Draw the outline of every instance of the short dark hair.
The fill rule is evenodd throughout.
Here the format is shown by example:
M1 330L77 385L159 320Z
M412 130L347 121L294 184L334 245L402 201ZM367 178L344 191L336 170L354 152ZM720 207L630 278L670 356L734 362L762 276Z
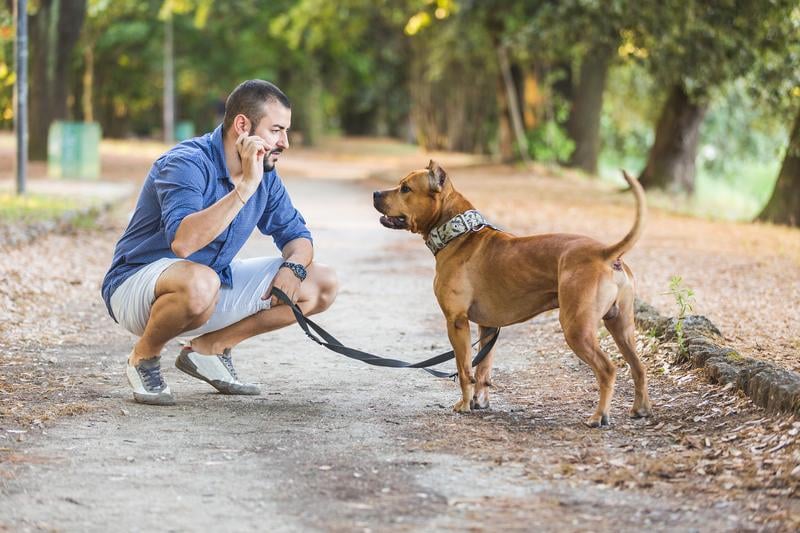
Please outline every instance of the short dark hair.
M232 126L233 120L238 114L242 114L250 120L252 129L259 123L266 113L264 104L273 101L279 102L289 110L292 106L287 96L276 86L270 82L258 79L243 81L234 89L226 100L223 124L223 131L227 132Z

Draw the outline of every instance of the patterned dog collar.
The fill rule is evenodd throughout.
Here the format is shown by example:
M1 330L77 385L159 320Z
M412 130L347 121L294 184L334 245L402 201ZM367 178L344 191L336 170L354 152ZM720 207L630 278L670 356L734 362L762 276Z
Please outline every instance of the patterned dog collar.
M478 231L486 227L496 228L491 224L476 210L469 210L465 212L457 215L445 223L432 230L425 242L430 251L435 255L440 251L451 241L457 237L470 232Z

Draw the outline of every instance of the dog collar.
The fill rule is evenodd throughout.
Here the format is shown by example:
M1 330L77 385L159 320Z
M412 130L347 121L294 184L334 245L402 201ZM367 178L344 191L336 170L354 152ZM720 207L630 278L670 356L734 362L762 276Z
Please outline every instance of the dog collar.
M478 231L486 227L496 228L485 219L482 214L475 210L469 210L465 212L457 215L445 223L432 230L425 242L430 251L435 255L445 247L452 240L466 233Z

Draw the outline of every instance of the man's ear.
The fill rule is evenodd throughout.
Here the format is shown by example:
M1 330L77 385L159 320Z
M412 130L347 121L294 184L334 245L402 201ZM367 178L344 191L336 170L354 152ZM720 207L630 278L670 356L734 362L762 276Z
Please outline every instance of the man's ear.
M250 135L251 127L250 120L243 114L238 114L234 119L233 126L237 137L243 133Z
M429 171L429 181L431 192L441 192L442 189L447 177L446 173L443 168L438 165L439 164L432 160L431 159L427 167Z

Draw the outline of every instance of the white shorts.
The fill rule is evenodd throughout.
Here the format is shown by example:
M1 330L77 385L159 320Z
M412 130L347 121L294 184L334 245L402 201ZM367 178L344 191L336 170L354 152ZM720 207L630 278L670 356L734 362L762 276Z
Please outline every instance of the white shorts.
M224 328L245 318L270 307L270 300L260 299L266 291L284 260L279 257L234 260L230 265L234 287L221 287L218 302L213 314L203 326L180 335L194 337ZM111 309L119 324L135 335L141 336L149 319L151 309L155 299L155 288L160 275L173 264L184 260L173 258L162 258L142 268L126 280L115 290L110 299Z

